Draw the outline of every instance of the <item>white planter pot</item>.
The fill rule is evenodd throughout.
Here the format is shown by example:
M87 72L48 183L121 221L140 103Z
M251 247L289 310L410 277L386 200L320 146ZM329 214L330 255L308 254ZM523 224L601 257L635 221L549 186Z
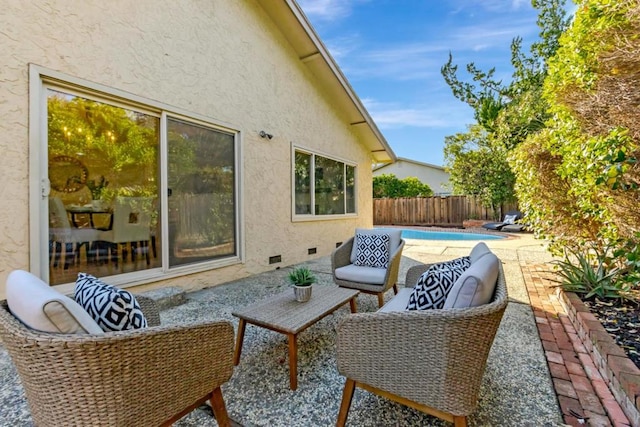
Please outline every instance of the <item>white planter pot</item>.
M312 290L312 286L300 286L294 285L294 293L295 297L298 302L308 302L311 297Z

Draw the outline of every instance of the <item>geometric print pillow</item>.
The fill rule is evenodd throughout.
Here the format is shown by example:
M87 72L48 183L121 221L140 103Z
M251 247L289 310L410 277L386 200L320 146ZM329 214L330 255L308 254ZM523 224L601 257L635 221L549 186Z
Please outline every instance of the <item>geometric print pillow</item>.
M461 268L465 270L470 267L471 263L469 256L465 256L451 260L438 263L433 265L434 268L442 269L453 268Z
M355 237L356 249L356 256L354 261L354 265L388 269L389 261L389 254L390 238L389 234L362 234L356 233Z
M116 331L143 328L147 327L147 322L141 309L134 296L129 292L103 282L91 275L79 272L75 287L75 301L82 306L104 331Z
M426 272L422 274L413 290L406 308L408 310L416 310L439 309L443 308L445 301L449 292L457 280L470 265L469 257L463 257L454 260L432 265Z

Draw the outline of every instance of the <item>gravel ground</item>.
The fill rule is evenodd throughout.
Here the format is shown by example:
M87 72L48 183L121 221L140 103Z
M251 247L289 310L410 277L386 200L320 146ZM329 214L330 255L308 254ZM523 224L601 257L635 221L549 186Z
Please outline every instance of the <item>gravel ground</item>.
M299 335L298 391L289 391L288 382L287 341L284 335L251 325L247 326L241 360L230 381L222 387L229 415L241 426L335 426L344 380L337 372L335 361L335 328L340 319L349 315L348 304L314 325ZM539 243L527 238L488 244L505 264L510 300L490 354L477 409L469 418L469 426L563 426L562 419L531 309L524 297L522 274L518 266L520 261L543 259L545 255ZM187 294L186 303L161 312L162 324L203 319L228 319L237 330L237 319L230 314L233 310L271 294L286 290L285 277L289 269L284 268L212 288ZM356 390L347 422L352 426L444 426L449 424L367 392ZM4 348L0 345L0 426L31 426L32 422L20 383ZM440 242L408 241L403 254L400 277L402 283L407 268L420 262L432 262L454 258L468 252L475 242ZM217 426L206 407L196 410L178 422L175 426ZM332 285L328 256L306 263L320 278L318 286ZM375 311L377 307L375 296L363 295L358 297L358 311ZM391 290L386 296L386 301L392 297Z

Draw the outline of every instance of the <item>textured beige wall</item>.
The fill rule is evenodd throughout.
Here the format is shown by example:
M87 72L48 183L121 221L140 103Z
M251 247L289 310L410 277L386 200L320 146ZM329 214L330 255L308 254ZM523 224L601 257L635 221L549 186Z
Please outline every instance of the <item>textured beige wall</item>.
M282 254L282 266L310 259L306 248L318 247L318 256L328 255L338 242L351 235L355 226L371 226L371 159L337 111L328 101L274 24L253 1L223 0L183 0L176 2L151 0L127 1L28 1L0 0L0 54L3 64L0 71L0 168L4 182L0 190L0 298L4 298L4 284L7 274L15 268L29 269L29 63L176 107L234 127L242 133L243 206L246 263L156 283L152 286L177 285L193 288L213 285L274 268L268 265L268 256ZM358 164L358 218L325 221L291 222L291 143ZM259 138L258 132L263 129L275 136L270 140Z

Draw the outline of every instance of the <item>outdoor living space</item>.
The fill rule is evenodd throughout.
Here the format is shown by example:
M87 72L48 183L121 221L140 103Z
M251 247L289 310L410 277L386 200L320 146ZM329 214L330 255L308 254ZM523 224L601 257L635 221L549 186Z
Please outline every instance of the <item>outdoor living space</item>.
M330 426L336 423L344 382L336 367L336 325L351 313L347 303L302 332L298 338L298 360L297 391L290 390L287 339L281 334L247 324L240 363L234 369L232 377L222 388L229 416L234 422L244 426ZM469 418L469 426L550 426L563 425L563 418L539 336L521 266L543 264L551 259L542 242L527 234L514 234L505 239L485 242L502 262L508 288L509 302L489 356L477 409ZM182 294L174 288L152 291L148 294L167 306L160 312L162 325L213 319L223 319L232 322L237 332L238 320L232 313L266 297L281 292L292 292L286 280L291 267L286 267L199 291ZM353 426L372 426L389 425L404 426L449 425L445 422L364 391L356 390L346 424ZM0 425L32 426L30 415L18 377L3 348L0 352ZM401 287L407 269L414 265L448 260L467 254L477 241L432 241L407 239L402 258L399 279ZM333 286L330 261L327 256L303 263L317 275L318 282L315 286ZM176 426L196 426L217 425L207 407L201 407L178 422ZM357 312L372 312L378 309L376 296L362 294L357 297ZM385 302L392 298L393 290L385 294Z

